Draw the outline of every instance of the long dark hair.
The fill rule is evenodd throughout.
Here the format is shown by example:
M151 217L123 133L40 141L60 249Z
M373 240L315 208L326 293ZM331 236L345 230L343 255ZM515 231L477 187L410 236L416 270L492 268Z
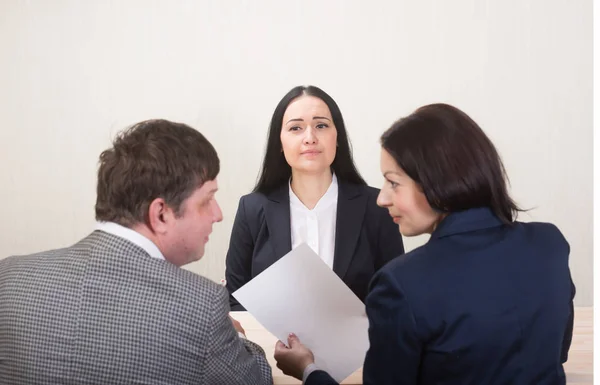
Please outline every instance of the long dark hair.
M489 207L506 224L513 222L521 210L512 199L507 190L508 177L500 157L494 145L479 126L465 112L446 104L431 104L418 109L410 115L397 121L382 135L381 142L382 146L395 160L400 168L420 186L431 207L439 211L448 213L481 207Z
M287 183L291 176L291 168L284 157L280 136L284 114L291 101L300 96L307 95L319 98L327 105L331 113L333 121L337 131L337 146L336 155L331 166L339 181L361 185L367 185L359 173L353 161L350 141L347 135L341 111L336 103L329 95L319 88L314 86L297 86L290 90L280 101L275 109L270 123L266 151L257 184L252 191L266 194Z

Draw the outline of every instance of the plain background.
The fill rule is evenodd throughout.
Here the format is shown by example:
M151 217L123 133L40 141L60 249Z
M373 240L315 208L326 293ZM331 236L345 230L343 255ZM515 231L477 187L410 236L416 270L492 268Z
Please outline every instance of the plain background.
M328 92L341 107L352 142L356 164L368 183L379 188L383 181L379 171L379 136L391 123L422 105L435 102L451 103L468 113L494 141L507 167L514 199L530 212L520 215L520 220L555 222L571 244L571 269L577 288L576 305L592 305L592 0L425 0L417 1L301 0L128 1L4 0L0 2L0 168L2 215L0 226L0 258L71 245L94 228L95 183L98 156L118 131L138 121L153 118L164 118L186 123L201 131L215 146L222 161L219 198L225 220L215 226L203 260L185 267L216 280L223 278L229 236L239 198L253 188L260 167L270 118L279 99L293 86L313 83ZM408 250L427 242L426 236L404 240Z

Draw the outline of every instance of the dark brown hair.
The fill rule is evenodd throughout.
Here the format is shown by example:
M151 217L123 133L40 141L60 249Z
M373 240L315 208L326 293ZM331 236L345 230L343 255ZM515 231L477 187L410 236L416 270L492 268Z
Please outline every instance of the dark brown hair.
M481 129L467 114L452 106L445 104L432 104L420 108L410 115L395 122L381 137L381 145L395 160L401 169L420 186L431 207L441 212L449 213L480 207L489 207L505 223L512 223L521 209L514 203L507 190L507 175L500 157L494 145Z
M201 133L186 125L165 120L148 120L134 125L120 133L113 142L112 148L105 150L100 156L97 187L96 216L97 221L112 221L128 227L137 223L147 223L149 205L155 199L161 197L179 216L181 203L190 196L193 191L207 181L215 179L219 172L219 158L213 146Z

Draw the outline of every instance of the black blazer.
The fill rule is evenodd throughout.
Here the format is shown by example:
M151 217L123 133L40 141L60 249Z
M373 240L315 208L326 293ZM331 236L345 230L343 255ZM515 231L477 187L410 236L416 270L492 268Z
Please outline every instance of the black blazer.
M504 225L487 207L452 214L442 221L426 244L389 263L374 276L366 303L370 345L363 368L364 385L409 385L424 384L447 385L514 384L566 384L562 363L566 361L573 331L573 298L575 291L568 266L569 246L562 234L554 225L546 223L519 223ZM308 376L307 385L336 384L324 371L317 371Z
M368 284L375 272L390 260L404 253L403 243L398 227L389 215L387 210L377 206L376 201L379 190L371 187L345 183L338 180L338 196L333 270L363 302L367 294ZM231 294L291 250L291 236L289 186L285 184L280 188L267 195L260 193L253 193L243 196L240 200L232 231L229 248L226 259L226 281L227 288ZM245 310L230 294L231 310Z

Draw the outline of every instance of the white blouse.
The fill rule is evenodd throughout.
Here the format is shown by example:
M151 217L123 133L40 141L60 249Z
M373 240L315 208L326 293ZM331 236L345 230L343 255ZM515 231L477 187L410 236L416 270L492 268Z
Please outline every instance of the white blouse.
M312 210L308 209L300 200L292 190L290 181L289 188L291 236L292 249L303 243L307 243L315 253L317 253L330 268L333 268L333 264L335 245L336 221L338 194L338 185L335 173L332 177L332 182L328 189Z

